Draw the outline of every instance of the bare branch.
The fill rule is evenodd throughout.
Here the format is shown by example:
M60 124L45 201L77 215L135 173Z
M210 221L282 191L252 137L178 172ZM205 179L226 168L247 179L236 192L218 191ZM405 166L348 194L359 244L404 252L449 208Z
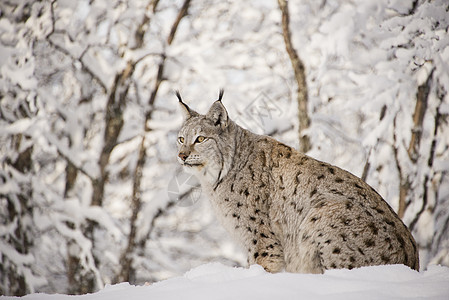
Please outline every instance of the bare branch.
M413 127L410 143L408 149L408 154L413 163L416 163L419 155L419 147L422 135L422 131L424 116L426 112L427 108L428 97L430 89L431 82L434 69L432 69L425 83L424 83L418 87L416 103L413 117L414 129Z
M144 40L144 36L147 31L148 31L148 27L150 22L150 18L147 13L145 13L142 21L138 27L134 35L135 37L135 41L136 43L133 49L137 49L142 48ZM146 11L147 11L151 10L153 14L157 11L156 10L159 0L152 0L147 4Z
M146 238L138 242L136 237L137 227L137 217L142 205L141 188L141 183L143 176L143 171L146 161L146 149L145 145L146 139L144 134L139 147L138 159L133 176L133 185L131 205L132 214L130 220L130 233L129 233L127 246L121 256L121 267L116 279L116 281L130 281L135 271L132 263L134 250L137 244L140 248L144 248L147 239L151 233L155 220L169 207L175 204L173 201L167 203L164 209L160 208L157 213L153 217L151 224L151 228ZM155 83L148 102L149 106L149 110L145 117L144 129L146 133L151 130L146 126L152 115L154 102L155 102L159 87L164 80L163 75L166 57L163 55L159 64ZM185 0L185 1L175 21L172 26L171 31L167 40L168 45L171 45L179 24L182 18L187 15L190 0ZM137 62L135 62L133 66L134 67Z
M80 166L73 161L73 160L57 147L56 146L58 154L66 160L68 164L72 165L75 169L87 177L93 182L95 181L95 178Z
M443 103L443 97L441 97L440 102L436 109L434 120L434 127L432 143L431 142L429 157L427 163L430 171L432 169L435 155L436 147L438 137L438 131L442 115L440 111L441 107ZM433 179L426 174L423 184L424 193L423 198L423 203L421 207L419 212L416 214L414 218L410 224L410 229L413 230L422 214L425 210L427 205L428 199L428 181ZM426 82L426 84L429 84L429 78ZM427 98L429 91L427 90L426 98ZM431 77L433 72L432 69L432 73L428 76ZM430 90L430 87L426 88ZM419 96L419 91L418 94Z
M150 108L146 115L146 121L150 119L153 111L151 108L153 107L160 85L165 79L163 76L166 58L165 54L159 64L156 80L152 92L148 101L148 104ZM178 28L179 24L183 17L187 16L190 3L190 0L185 0L171 28L170 34L167 39L167 44L170 45L172 44L174 37ZM145 122L145 131L150 130L147 127L147 122Z
M145 136L143 136L140 144L139 151L138 160L134 171L133 178L133 184L131 204L131 211L132 213L130 221L130 232L128 236L128 243L126 249L122 253L120 261L121 266L119 275L116 281L119 282L125 281L129 282L131 275L133 271L132 263L132 259L131 255L134 249L136 244L136 240L137 226L136 221L142 205L140 190L146 150L145 145Z
M369 171L370 167L370 159L372 148L371 148L368 153L365 165L364 166L364 167L361 178L364 181L366 181Z
M404 177L403 171L399 159L399 146L397 146L396 125L397 117L397 113L393 121L393 146L392 144L393 155L398 172L399 180L399 191L398 216L402 219L404 216L405 212L407 204L406 205L407 192L410 187L410 183L408 177Z
M108 91L106 86L98 76L84 63L82 59L84 55L89 48L90 46L86 47L86 48L83 52L83 53L80 57L76 57L66 49L60 46L52 41L51 37L56 31L55 25L56 21L54 10L54 5L56 2L56 0L52 1L52 2L50 7L52 24L52 29L48 35L46 37L47 42L57 50L61 52L65 55L70 57L73 61L77 61L81 64L83 71L84 71L90 75L100 86L104 92ZM64 31L60 31L60 33L64 34L68 34Z
M304 65L294 48L291 38L291 33L289 27L289 15L288 4L286 0L278 0L279 7L282 15L282 27L285 46L293 68L297 85L297 98L298 106L299 128L300 151L305 153L311 149L311 145L309 136L303 132L310 126L310 120L307 107L308 101L308 93Z
M169 35L167 39L167 44L170 45L171 45L179 25L179 24L183 17L187 16L188 12L188 9L190 4L190 0L185 0L183 4L183 5L178 13L177 17L171 28L170 34Z
M434 69L432 69L425 83L424 83L418 87L417 96L414 115L413 116L414 126L412 130L412 134L409 146L407 150L408 156L412 163L416 164L419 156L419 146L421 141L424 116L427 109L427 103L430 90L430 87L433 75ZM409 176L404 177L398 157L398 149L394 147L394 155L397 167L400 174L399 204L398 211L398 216L402 219L409 204L406 202L411 184ZM423 194L423 203L420 210L410 225L410 229L412 230L424 210L427 203L428 190L427 185L429 178L427 174L424 179L423 186L424 193ZM396 117L394 120L394 130L393 137L396 145L396 137L395 133L396 129Z

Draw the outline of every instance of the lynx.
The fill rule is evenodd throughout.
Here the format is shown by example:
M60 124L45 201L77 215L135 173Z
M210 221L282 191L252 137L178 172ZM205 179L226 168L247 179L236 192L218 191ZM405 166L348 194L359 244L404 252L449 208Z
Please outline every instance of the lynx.
M420 269L417 246L409 230L393 210L373 188L356 176L333 165L313 159L270 137L256 134L244 129L231 120L221 100L223 95L221 90L218 100L213 103L206 115L201 115L188 107L177 91L177 96L185 118L178 136L178 160L186 171L194 174L199 180L203 189L207 193L214 211L224 227L248 251L248 264L259 264L270 272L323 273L326 269L345 268L350 269L365 266L391 264L404 264L416 270Z

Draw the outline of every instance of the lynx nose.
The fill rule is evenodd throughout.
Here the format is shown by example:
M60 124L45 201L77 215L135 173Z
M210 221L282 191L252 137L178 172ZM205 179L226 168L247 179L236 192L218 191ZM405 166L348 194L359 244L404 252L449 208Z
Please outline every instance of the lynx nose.
M185 161L187 159L188 155L184 153L179 153L178 155L179 159L180 157L182 161Z

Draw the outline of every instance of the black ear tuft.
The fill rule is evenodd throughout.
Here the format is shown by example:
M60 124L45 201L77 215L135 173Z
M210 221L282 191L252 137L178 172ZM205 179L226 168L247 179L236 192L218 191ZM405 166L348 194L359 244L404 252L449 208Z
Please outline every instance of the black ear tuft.
M219 92L219 96L218 101L221 101L223 97L224 91L224 89L220 89Z
M179 101L184 118L186 120L192 117L198 116L199 114L193 110L188 107L188 105L183 102L179 91L177 90L176 89L175 93Z
M175 93L179 101L179 102L183 103L182 98L180 94L179 90L175 90Z

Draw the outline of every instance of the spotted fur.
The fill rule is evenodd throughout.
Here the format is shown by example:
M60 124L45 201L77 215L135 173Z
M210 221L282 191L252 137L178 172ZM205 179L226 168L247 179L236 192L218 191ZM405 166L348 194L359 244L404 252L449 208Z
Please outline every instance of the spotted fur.
M419 269L418 249L410 232L397 215L375 190L359 178L335 166L311 158L267 136L257 135L240 127L230 119L220 99L213 104L206 115L199 114L188 107L177 94L186 120L180 130L178 140L179 152L178 159L187 171L192 172L197 176L210 199L214 211L224 226L247 251L249 264L259 264L272 273L282 271L305 273L323 273L326 269L345 268L350 269L364 266L388 264L404 264L415 270Z

